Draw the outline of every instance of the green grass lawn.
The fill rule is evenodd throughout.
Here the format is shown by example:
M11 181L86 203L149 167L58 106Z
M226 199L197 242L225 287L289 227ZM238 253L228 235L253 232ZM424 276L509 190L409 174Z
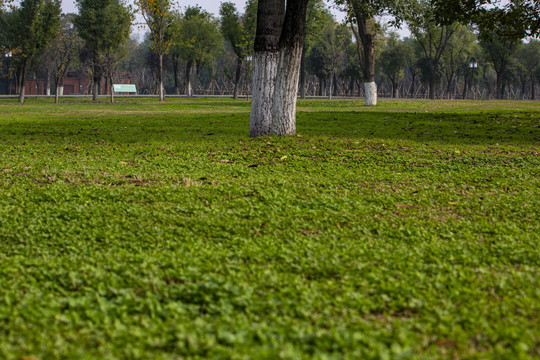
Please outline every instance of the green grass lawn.
M298 110L298 137L248 139L249 102L220 99L169 100L160 105L156 100L119 100L117 104L67 100L56 106L49 100L30 100L22 106L11 100L0 100L0 359L78 359L524 359L540 357L540 102L384 101L377 108L365 108L360 100L301 100Z

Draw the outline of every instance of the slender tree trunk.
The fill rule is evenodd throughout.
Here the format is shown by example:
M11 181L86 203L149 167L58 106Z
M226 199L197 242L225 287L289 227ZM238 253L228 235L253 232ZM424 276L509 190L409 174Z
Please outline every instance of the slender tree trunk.
M22 65L20 79L20 85L19 90L20 88L18 102L20 103L24 103L25 95L25 84L27 68L27 59L25 58Z
M189 60L186 65L185 82L186 80L186 96L188 97L192 97L193 95L193 93L191 81L191 74L192 70L193 62L192 60Z
M504 95L503 85L502 76L502 71L496 73L496 95L497 99L503 99Z
M109 72L108 78L109 82L110 90L110 102L113 103L115 102L114 93L113 83L113 79L112 72Z
M59 78L55 76L55 90L56 88L55 95L55 104L58 104L59 102L59 90L60 80Z
M161 52L159 55L159 101L162 102L164 101L164 87L163 80L164 76L163 69L163 55Z
M253 57L252 100L250 123L249 136L253 137L269 135L272 123L272 112L274 91L279 59L279 41L282 29L284 12L285 0L259 0L258 4L257 19L257 26Z
M332 99L334 83L334 76L333 71L330 75L329 80L329 84L328 99L330 100Z
M172 54L173 67L174 77L175 89L175 93L176 95L180 95L180 90L179 73L178 69L179 65L179 55L175 54L173 56Z
M533 100L535 100L535 76L533 75L532 74L530 78L531 84L531 95L530 99Z
M237 59L237 64L235 80L234 91L233 95L233 99L237 99L238 97L238 89L242 73L242 69L243 59L239 57Z
M303 47L302 54L301 62L300 75L300 95L302 99L306 99L306 47L305 42Z
M50 81L51 75L51 73L48 69L47 72L46 76L47 76L46 80L46 84L45 95L49 96L51 95L50 91L51 91L50 87L51 87Z

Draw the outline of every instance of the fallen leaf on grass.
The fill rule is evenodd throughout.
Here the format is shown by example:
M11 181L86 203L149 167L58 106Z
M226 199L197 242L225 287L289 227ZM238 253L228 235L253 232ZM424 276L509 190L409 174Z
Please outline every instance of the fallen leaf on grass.
M455 202L448 202L448 205L457 205L457 203Z
M283 156L279 159L281 160L282 160L282 161L287 159L287 155Z
M225 163L231 163L231 161L227 159L220 159L222 160L218 160L218 162Z
M11 172L12 170L8 168L9 169L3 169L3 172L8 173L6 172Z

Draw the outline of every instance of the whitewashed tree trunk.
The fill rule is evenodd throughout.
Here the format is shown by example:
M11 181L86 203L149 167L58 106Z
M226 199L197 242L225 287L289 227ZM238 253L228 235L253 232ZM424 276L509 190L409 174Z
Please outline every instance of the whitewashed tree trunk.
M272 123L272 112L274 96L274 92L279 60L279 52L260 51L253 54L253 81L252 100L249 136L254 137L266 135L270 134Z
M272 119L271 134L276 135L294 135L296 132L296 108L302 51L303 44L296 43L294 46L283 48L280 53L278 70L274 92L274 98L272 106Z
M368 106L373 106L377 105L377 86L375 82L366 82L364 83L365 95L366 99L365 100L365 105Z

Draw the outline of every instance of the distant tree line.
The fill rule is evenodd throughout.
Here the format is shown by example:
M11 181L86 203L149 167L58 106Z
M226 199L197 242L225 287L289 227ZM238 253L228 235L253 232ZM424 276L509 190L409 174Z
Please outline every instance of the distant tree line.
M299 69L298 96L328 96L366 97L366 105L375 105L378 96L398 98L491 99L535 99L540 79L540 41L535 39L540 27L538 1L515 1L494 7L484 6L494 1L390 0L375 2L364 0L337 0L336 4L346 13L346 21L338 23L323 0L305 0L305 31L298 53ZM42 78L45 84L44 95L61 95L67 71L75 72L91 84L89 93L96 99L99 94L109 93L113 102L112 84L127 73L142 94L157 94L162 102L166 94L187 95L226 95L249 97L253 92L254 65L260 58L261 40L270 47L272 39L257 38L258 14L261 10L256 0L248 0L242 10L230 2L223 2L217 17L198 7L188 7L181 11L169 0L136 0L133 8L118 0L77 0L78 14L61 14L59 0L23 0L18 5L3 3L0 8L0 54L2 58L0 92L13 92L19 94L19 101L24 102L26 78ZM143 18L148 31L142 40L129 35L137 12ZM400 38L392 26L407 26L411 36ZM286 13L274 15L285 21Z

